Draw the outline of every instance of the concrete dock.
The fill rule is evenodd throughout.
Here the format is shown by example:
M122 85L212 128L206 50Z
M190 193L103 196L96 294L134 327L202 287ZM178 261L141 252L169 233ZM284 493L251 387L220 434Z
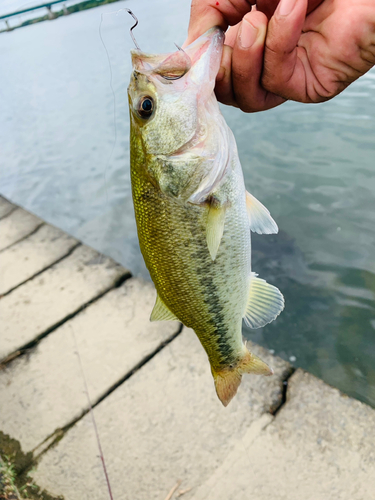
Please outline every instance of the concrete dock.
M85 378L115 500L233 500L375 500L375 410L349 397L256 345L250 348L274 368L274 377L245 376L235 399L225 409L217 399L207 358L194 332L175 322L148 322L156 295L152 284L133 277L130 271L0 196L0 456L14 464L18 491L7 497L0 467L0 498L31 498L49 500L102 500L109 497L85 386Z

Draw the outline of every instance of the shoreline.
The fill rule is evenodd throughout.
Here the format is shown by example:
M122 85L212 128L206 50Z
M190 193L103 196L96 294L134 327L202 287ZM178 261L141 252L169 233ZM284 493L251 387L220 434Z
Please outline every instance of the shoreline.
M46 21L50 21L62 16L71 14L87 10L93 8L120 1L121 0L84 0L77 4L67 7L64 4L61 9L62 10L52 12L35 18L24 21L20 25L16 26L9 27L0 31L1 34L7 32L30 25ZM10 18L3 18L4 21L7 25L6 21ZM12 12L8 14L12 17Z

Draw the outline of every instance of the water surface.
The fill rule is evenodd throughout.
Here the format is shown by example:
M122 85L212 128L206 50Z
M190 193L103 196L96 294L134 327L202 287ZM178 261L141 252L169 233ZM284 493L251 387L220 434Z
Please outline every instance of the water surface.
M246 115L235 109L225 108L223 112L236 137L248 190L268 207L281 229L278 235L254 237L253 268L260 276L279 287L286 297L286 308L277 321L258 331L245 330L245 335L320 377L347 393L375 406L375 202L375 74L373 70L331 102L315 105L288 103L268 112ZM116 3L0 35L1 84L0 89L0 193L125 265L136 275L148 276L138 246L131 198L129 168L129 128L126 91L130 70L129 50L133 46L127 31L133 22L127 13L104 15L102 33L111 60L113 88L116 96L115 113L108 61L98 32L101 15L126 7L135 10L140 20L136 33L139 44L146 51L172 51L174 42L183 43L188 22L189 2L140 0Z

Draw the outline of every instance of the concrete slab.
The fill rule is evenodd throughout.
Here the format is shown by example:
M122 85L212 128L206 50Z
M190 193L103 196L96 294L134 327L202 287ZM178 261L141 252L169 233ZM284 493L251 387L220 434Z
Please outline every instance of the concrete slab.
M375 497L375 413L373 409L340 393L309 374L299 370L290 378L287 402L270 424L263 430L259 428L256 436L250 429L244 439L237 442L236 446L210 478L194 496L194 500L247 500L251 498L262 500L329 500L363 500Z
M272 407L280 403L282 391L282 380L290 368L286 362L272 357L260 347L251 346L254 352L272 364L275 370L274 377L245 376L237 395L227 408L222 407L215 393L212 377L206 355L193 331L184 328L182 333L128 380L97 406L95 412L100 438L111 482L114 498L125 500L165 500L168 492L180 477L183 481L182 486L194 488L184 496L184 500L191 498L197 487L209 478L218 466L223 462L235 443L245 435L249 426L259 419ZM95 439L91 416L87 415L68 431L58 444L43 455L35 473L36 482L53 494L59 494L70 500L101 500L108 496Z
M78 244L78 240L68 235L62 231L52 226L44 224L30 236L11 246L2 252L0 258L0 295L5 294L15 287L29 279L44 269L50 266L58 260L68 254L71 249Z
M34 215L25 211L21 208L17 208L7 216L1 219L0 220L0 251L6 248L20 240L34 231L39 226L44 222Z
M4 197L0 196L0 219L4 217L10 213L10 212L16 208L16 206L11 203L6 199Z
M32 341L77 311L83 306L109 289L123 276L129 272L111 259L100 254L87 246L80 246L69 256L0 299L1 336L0 341L0 360Z
M32 450L57 429L65 426L80 415L88 406L84 383L76 351L76 341L88 386L91 400L93 404L125 375L178 331L180 327L179 322L149 322L149 316L156 298L156 293L152 284L131 277L120 287L110 291L43 340L27 357L23 356L10 364L9 368L0 371L0 390L1 398L0 429L20 442L24 453Z

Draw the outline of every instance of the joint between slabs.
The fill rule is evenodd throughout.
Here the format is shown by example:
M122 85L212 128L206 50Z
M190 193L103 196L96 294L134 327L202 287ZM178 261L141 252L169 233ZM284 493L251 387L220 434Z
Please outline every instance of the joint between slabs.
M183 329L183 325L181 323L176 332L163 342L150 353L141 360L129 371L122 377L114 383L101 395L93 402L91 406L93 410L117 389L133 376L137 372L142 368L169 344L180 335ZM56 446L66 433L77 423L90 412L90 408L87 406L81 413L67 424L61 428L56 429L53 433L48 436L36 447L31 452L36 454L33 460L33 465L50 449ZM43 443L47 443L47 447L43 447Z
M132 277L129 271L124 269L124 274L117 279L112 285L86 303L82 305L76 310L66 316L30 341L0 360L0 370L9 366L11 362L20 357L31 353L31 352L38 344L42 340L61 326L68 321L72 319L78 314L112 290L119 287L128 279Z

